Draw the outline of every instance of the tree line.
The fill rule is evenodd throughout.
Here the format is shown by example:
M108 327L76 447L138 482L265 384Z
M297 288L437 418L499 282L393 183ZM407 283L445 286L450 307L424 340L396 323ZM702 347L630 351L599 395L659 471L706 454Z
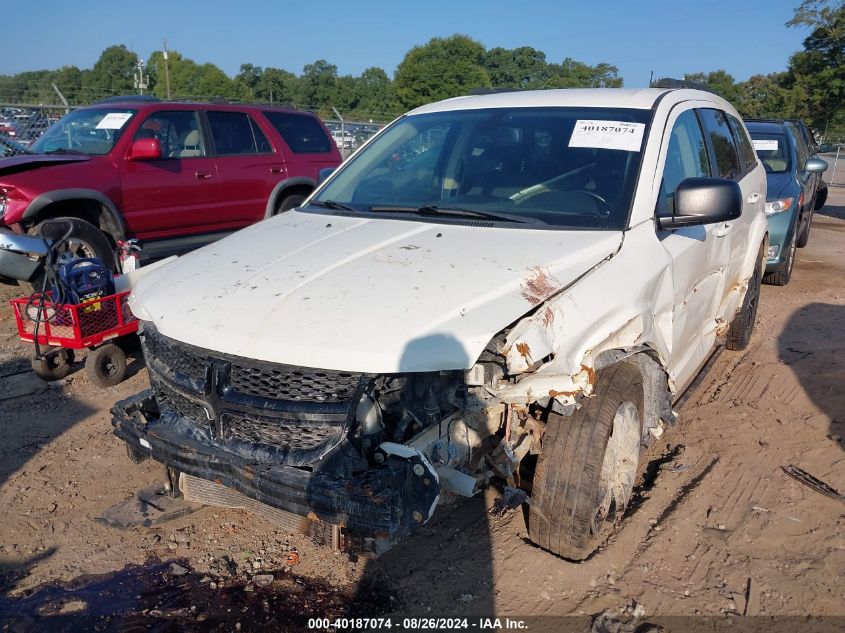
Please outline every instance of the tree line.
M335 108L347 119L387 121L407 110L429 102L468 93L479 88L525 89L623 86L617 67L607 62L591 65L569 58L556 62L548 60L544 52L529 46L510 49L498 47L489 49L467 36L458 34L443 38L435 38L408 51L391 78L384 69L374 65L357 76L339 74L336 66L321 58L305 66L299 76L285 69L244 64L233 78L211 63L201 64L171 50L166 61L162 51L154 51L146 61L147 92L162 98L167 97L166 67L171 98L224 99L286 104L316 112L331 119ZM845 138L845 4L840 0L804 0L788 25L809 27L810 33L804 41L804 49L793 54L785 71L753 76L741 83L724 70L688 73L686 79L702 82L732 102L744 117L802 118L829 138ZM122 44L107 48L90 70L67 66L54 70L30 71L0 78L0 103L58 104L55 86L72 105L82 105L113 95L134 93L138 56Z
M744 82L736 82L732 76L723 70L689 73L685 78L705 84L731 102L745 118L800 118L809 123L816 133L828 140L845 140L845 4L840 0L804 0L796 10L794 18L786 24L791 27L808 27L811 33L803 40L803 49L790 56L787 70L766 75L754 75Z
M593 66L567 58L560 63L547 62L545 53L530 47L485 49L483 45L464 35L455 35L445 38L434 38L424 45L414 47L408 52L391 79L385 70L377 66L369 67L358 76L338 74L337 66L323 59L305 65L300 75L276 67L262 67L245 62L233 78L211 63L200 64L175 51L169 51L166 62L163 51L155 51L149 56L144 71L149 93L161 98L166 98L168 86L165 72L169 73L170 96L175 99L196 98L210 99L214 98L288 104L331 117L335 107L346 118L386 121L411 108L433 101L463 94L478 88L619 87L623 84L616 67L603 63ZM82 105L113 95L137 93L135 80L139 57L122 44L105 49L91 70L68 66L53 70L31 71L11 76L0 76L0 101L57 104L58 95L53 83L71 104Z

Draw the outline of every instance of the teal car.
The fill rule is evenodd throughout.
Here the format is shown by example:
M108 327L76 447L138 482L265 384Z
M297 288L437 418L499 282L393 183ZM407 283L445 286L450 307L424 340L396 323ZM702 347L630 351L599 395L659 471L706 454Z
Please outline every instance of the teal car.
M814 155L795 124L789 121L745 120L756 152L766 171L768 191L765 210L769 227L769 243L768 258L763 282L784 287L790 280L794 264L796 248L807 246L817 196L821 187L821 175L828 167L827 163Z

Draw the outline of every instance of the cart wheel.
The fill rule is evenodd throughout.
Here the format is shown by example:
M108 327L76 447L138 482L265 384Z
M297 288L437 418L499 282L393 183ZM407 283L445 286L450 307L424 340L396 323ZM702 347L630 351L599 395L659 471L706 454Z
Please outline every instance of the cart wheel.
M33 371L41 378L46 381L54 381L63 378L69 374L74 358L73 350L63 348L59 348L41 355L40 359L32 358L31 363Z
M88 377L97 385L103 387L114 386L124 379L126 371L126 357L124 352L116 345L109 343L89 351L85 367Z

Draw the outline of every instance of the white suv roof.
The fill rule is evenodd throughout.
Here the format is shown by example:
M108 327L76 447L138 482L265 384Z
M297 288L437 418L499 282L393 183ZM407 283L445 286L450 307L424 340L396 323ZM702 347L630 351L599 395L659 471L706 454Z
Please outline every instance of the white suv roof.
M691 99L723 102L721 98L711 93L699 90L658 88L628 89L594 88L592 89L561 89L516 91L457 97L419 107L408 114L413 115L434 112L471 109L517 107L618 107L641 109L651 109L660 96L668 92L678 93L678 101Z

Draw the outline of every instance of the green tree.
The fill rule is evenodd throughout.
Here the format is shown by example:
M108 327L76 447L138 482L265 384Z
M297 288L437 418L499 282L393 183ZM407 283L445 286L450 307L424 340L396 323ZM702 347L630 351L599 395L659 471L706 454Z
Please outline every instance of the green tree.
M744 118L782 118L788 115L789 110L787 101L788 91L781 85L785 73L774 73L767 75L756 74L752 76L747 80L738 85L740 94L738 101L733 104Z
M254 96L255 90L259 83L263 75L263 69L259 66L255 66L249 63L241 64L239 73L235 76L234 80L242 90L252 96Z
M358 87L359 80L353 76L347 75L336 78L334 86L333 95L330 97L328 105L333 106L338 109L341 113L354 111L358 108L360 95L360 91Z
M623 82L618 75L618 68L607 63L603 63L593 66L566 57L561 64L548 64L548 79L545 87L552 88L560 88L621 87Z
M396 93L400 105L407 110L429 102L466 94L475 88L491 86L490 78L484 67L485 50L483 45L464 35L453 35L447 38L433 38L425 45L413 47L406 55L398 67L395 76Z
M84 72L75 66L64 66L53 73L52 80L60 90L66 99L71 102L76 102L82 87Z
M134 75L138 61L137 55L129 50L125 45L114 45L105 49L89 72L82 77L81 88L82 97L92 100L116 94L131 94L135 92L134 81Z
M795 27L805 26L814 30L821 29L827 33L827 37L833 41L838 41L841 47L845 38L845 24L842 18L842 14L845 7L841 0L803 0L800 6L795 10L793 18L785 24L788 26Z
M806 26L812 29L810 34L804 41L804 50L796 53L790 58L789 67L784 83L791 91L804 97L802 115L807 117L815 129L825 135L831 135L841 138L845 133L845 3L822 0L804 0L795 13L795 18L786 24L790 26Z
M249 93L247 88L229 77L216 65L209 63L200 65L175 51L168 51L168 66L170 75L171 97L176 98L229 98L236 99L249 98ZM166 98L166 87L164 77L165 67L162 53L157 51L150 55L148 66L151 75L152 93L160 98Z
M336 95L337 67L323 59L318 59L314 63L305 65L299 83L299 104L303 107L325 113L330 112L331 102Z
M363 71L357 82L358 98L358 108L363 118L370 118L385 119L392 118L399 113L396 101L396 96L393 84L384 70L379 67L370 67Z
M485 54L483 63L493 87L498 88L533 89L545 87L549 76L548 67L545 53L531 47L523 47L512 49L498 47L490 50Z
M197 66L196 74L188 90L188 94L203 97L214 97L238 99L244 98L248 96L241 88L216 65L208 63Z
M4 100L16 103L32 103L51 102L56 100L56 96L50 83L53 71L41 70L24 72L13 76L6 76L0 79L0 90L9 96Z
M298 83L299 81L295 74L281 69L269 67L264 69L254 88L254 96L256 100L272 103L281 103L294 104L299 90Z
M736 82L733 76L728 73L725 70L721 69L707 73L703 72L687 73L684 78L689 81L694 81L703 84L730 102L736 107L741 100L742 94L742 89Z

